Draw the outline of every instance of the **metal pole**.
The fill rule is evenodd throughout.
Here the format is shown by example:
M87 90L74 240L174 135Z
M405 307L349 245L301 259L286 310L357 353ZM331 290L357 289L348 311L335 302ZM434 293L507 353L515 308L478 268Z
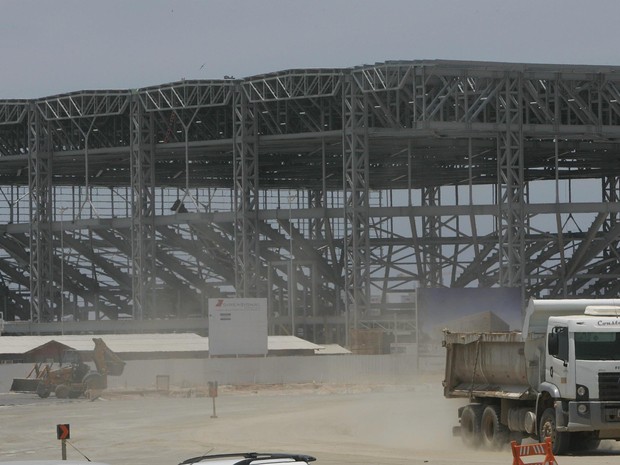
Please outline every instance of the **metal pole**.
M61 450L62 460L67 460L67 454L66 441L67 440L63 439L61 441Z
M217 418L216 411L216 403L215 398L217 397L218 393L218 382L216 381L214 382L208 382L209 391L209 395L212 399L212 405L213 413L211 417L212 418Z
M212 397L213 413L211 417L212 418L217 418L216 411L216 404L215 397Z
M64 335L64 263L65 259L64 242L64 214L68 207L60 207L61 217L61 229L60 234L61 256L61 293L60 297L61 301L61 335Z
M290 259L289 270L289 306L291 321L291 336L296 336L295 319L295 289L296 285L294 276L295 276L293 249L293 235L292 212L292 203L297 197L294 195L289 195L288 199L289 205L289 255Z

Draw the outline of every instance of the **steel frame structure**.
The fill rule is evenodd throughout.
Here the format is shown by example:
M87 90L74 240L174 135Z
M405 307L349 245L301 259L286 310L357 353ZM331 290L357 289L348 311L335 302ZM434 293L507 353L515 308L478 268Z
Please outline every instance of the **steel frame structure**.
M619 288L620 67L433 61L394 61L350 68L289 70L241 79L184 81L130 91L83 91L39 99L0 101L0 263L0 292L5 319L48 322L71 316L75 319L147 320L205 316L208 297L236 296L269 298L273 330L297 333L303 327L306 337L323 343L325 327L384 327L394 314L413 317L404 297L419 287L518 287L524 297L616 296Z

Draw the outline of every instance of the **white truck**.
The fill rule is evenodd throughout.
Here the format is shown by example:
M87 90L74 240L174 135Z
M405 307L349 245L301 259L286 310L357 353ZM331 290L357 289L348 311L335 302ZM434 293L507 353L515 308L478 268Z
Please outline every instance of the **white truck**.
M597 448L602 439L620 440L620 299L582 299L540 300L532 299L526 308L522 332L502 332L460 333L444 330L444 345L447 349L444 386L444 396L448 398L469 398L469 403L458 410L460 426L455 427L455 434L460 433L464 443L472 447L482 446L496 448L513 439L518 441L529 437L541 442L548 436L552 439L554 454Z

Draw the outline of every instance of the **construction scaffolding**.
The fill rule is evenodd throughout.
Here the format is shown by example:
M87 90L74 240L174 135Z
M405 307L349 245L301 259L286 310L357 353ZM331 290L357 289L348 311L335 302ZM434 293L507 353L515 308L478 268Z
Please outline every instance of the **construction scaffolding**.
M399 61L339 69L298 69L239 79L185 81L135 90L83 91L32 100L0 100L0 308L6 321L54 322L69 319L85 321L130 321L205 318L208 297L267 297L272 329L317 341L342 340L344 329L392 325L415 327L415 310L408 298L417 287L518 287L523 297L617 296L620 283L619 239L620 147L620 67L518 64L445 61Z

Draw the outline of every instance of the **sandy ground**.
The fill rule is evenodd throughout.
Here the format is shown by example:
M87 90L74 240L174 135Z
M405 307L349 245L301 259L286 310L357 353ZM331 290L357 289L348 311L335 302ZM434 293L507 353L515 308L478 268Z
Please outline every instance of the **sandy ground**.
M2 397L0 409L0 460L61 458L61 443L56 438L56 424L67 423L71 425L71 444L91 459L115 465L174 465L187 458L208 453L222 453L246 451L297 452L316 456L320 465L345 464L376 464L397 465L429 463L433 465L512 464L510 448L494 452L463 449L459 438L452 438L451 429L456 423L456 411L461 401L443 399L440 381L436 379L422 379L415 386L331 386L311 385L233 388L221 386L216 403L217 418L213 418L213 401L198 390L173 392L169 395L139 392L107 392L96 401L23 398L28 394L7 394ZM558 464L620 464L620 449L615 442L603 442L601 450L588 455L559 457ZM82 459L76 450L68 446L68 459Z

